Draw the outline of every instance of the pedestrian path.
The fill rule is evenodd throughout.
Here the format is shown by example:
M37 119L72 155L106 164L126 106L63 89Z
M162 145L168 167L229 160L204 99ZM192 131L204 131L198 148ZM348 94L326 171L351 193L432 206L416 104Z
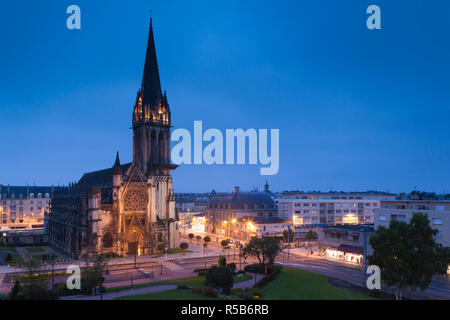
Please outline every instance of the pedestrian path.
M174 263L166 261L164 264L165 267L171 271L180 271L184 270L184 268Z
M119 297L144 294L163 291L172 290L177 288L177 285L169 284L164 284L162 285L158 285L139 288L126 290L121 291L117 292L106 293L102 295L89 296L81 295L74 296L60 297L60 300L112 300Z

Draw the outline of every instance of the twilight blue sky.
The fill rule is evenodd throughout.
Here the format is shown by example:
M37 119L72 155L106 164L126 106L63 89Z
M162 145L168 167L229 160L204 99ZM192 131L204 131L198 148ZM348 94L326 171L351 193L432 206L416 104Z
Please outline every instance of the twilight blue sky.
M123 1L45 0L2 3L0 10L0 183L49 185L78 180L83 173L112 166L116 150L120 151L122 162L132 160L131 113L142 75L149 20L149 9L153 9L153 20L162 87L167 91L174 127L192 129L194 120L203 120L203 128L280 128L280 169L277 175L268 177L272 190L379 190L395 192L409 191L414 188L437 192L450 191L450 109L450 1L351 1ZM184 165L174 171L175 192L220 190L230 192L235 184L249 190L258 184L261 189L266 177L259 175L259 165L231 166ZM79 32L66 29L66 7L74 3L81 7L82 28ZM380 5L382 15L382 31L366 29L366 7L371 4Z

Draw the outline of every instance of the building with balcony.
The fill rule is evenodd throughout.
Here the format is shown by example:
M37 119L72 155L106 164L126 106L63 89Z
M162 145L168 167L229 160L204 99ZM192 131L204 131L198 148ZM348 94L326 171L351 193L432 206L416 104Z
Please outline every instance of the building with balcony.
M395 199L395 195L382 192L357 192L353 193L337 192L322 193L318 192L285 192L278 200L278 217L292 221L296 229L309 228L313 228L321 226L328 226L354 224L369 224L374 222L374 210L380 207L380 201L384 200Z
M450 201L446 200L385 200L380 202L380 208L375 209L375 229L379 229L379 226L389 227L390 221L393 220L403 221L408 223L414 213L417 212L427 214L430 221L430 225L433 229L437 229L438 233L435 239L438 244L442 246L450 247Z
M11 186L0 185L0 230L34 229L43 228L44 226L44 214L48 209L50 205L53 193L53 187L49 186Z

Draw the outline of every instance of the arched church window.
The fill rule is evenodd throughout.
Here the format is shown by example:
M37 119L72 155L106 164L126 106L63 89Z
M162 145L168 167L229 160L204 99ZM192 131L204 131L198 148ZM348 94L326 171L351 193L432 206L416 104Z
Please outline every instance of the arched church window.
M111 248L113 245L113 239L111 233L107 232L109 233L106 233L103 237L103 247L106 248Z
M125 211L145 211L147 207L147 196L143 191L137 190L131 190L126 193L126 194L124 202L124 207Z

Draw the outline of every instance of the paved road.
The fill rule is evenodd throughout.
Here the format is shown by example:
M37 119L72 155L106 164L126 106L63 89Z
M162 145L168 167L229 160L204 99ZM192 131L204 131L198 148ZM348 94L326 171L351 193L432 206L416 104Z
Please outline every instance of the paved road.
M365 285L365 278L364 271L359 267L331 261L317 257L313 258L305 256L295 256L291 254L288 262L286 253L283 253L278 260L279 263L285 266L309 271L335 278L344 280L357 285ZM450 281L444 277L437 276L433 278L428 288L423 292L429 295L441 299L450 299Z

